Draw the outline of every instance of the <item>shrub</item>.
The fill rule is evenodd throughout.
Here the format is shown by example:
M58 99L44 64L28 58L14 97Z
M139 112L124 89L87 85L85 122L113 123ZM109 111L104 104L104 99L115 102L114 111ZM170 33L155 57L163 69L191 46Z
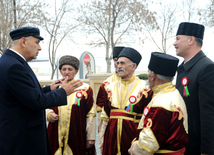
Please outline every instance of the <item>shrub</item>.
M146 74L141 74L137 75L140 79L145 80L149 79L148 78L148 75Z

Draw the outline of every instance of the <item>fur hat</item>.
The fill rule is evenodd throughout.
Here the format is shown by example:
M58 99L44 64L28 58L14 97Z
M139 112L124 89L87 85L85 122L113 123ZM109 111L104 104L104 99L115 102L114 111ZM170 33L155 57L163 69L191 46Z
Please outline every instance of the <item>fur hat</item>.
M150 61L148 66L149 70L153 71L155 74L159 74L165 76L173 77L175 75L177 68L177 64L178 66L179 59L175 57L164 53L156 52L152 52L151 55Z
M123 49L120 53L118 57L118 58L121 57L125 57L129 59L133 62L137 64L137 67L140 62L142 58L141 54L137 51L135 49L128 47L126 47L124 48Z
M76 57L68 55L64 55L66 56L62 56L59 60L59 70L61 70L62 66L65 65L69 65L73 66L76 70L79 70L79 66L80 62L79 61Z
M114 46L113 53L113 59L117 57L118 57L118 56L123 49L125 47L119 46L115 47Z
M204 26L196 23L183 22L181 23L180 24L178 28L176 36L178 35L182 35L193 36L197 38L199 38L203 40L203 39L205 28Z

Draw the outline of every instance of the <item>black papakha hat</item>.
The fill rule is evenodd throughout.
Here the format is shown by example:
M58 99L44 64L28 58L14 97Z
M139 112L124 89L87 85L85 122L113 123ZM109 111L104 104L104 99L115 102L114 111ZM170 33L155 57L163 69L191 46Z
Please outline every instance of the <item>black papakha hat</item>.
M159 74L160 75L172 77L175 76L175 75L177 68L179 60L179 59L175 57L164 53L156 52L152 52L151 55L150 61L148 66L149 70L153 71L155 74Z
M125 47L121 46L116 46L118 47L114 47L113 52L113 59L117 57L118 57L118 56L123 49Z
M142 58L141 54L136 50L132 48L128 47L126 47L124 48L123 49L120 53L118 57L118 58L121 57L125 57L129 59L133 62L137 64L137 67L140 62Z
M43 39L40 35L40 30L38 28L34 27L21 27L19 28L14 30L10 32L10 36L13 41L21 38L24 37L32 36L41 40L43 40Z
M178 35L182 35L193 36L197 38L199 38L203 40L203 39L205 28L204 26L196 23L185 22L181 22L183 23L180 23L178 28L176 36Z
M76 70L79 70L79 66L80 62L79 61L76 57L68 55L64 55L66 56L62 56L59 60L59 70L61 70L62 66L65 65L69 65L73 66Z

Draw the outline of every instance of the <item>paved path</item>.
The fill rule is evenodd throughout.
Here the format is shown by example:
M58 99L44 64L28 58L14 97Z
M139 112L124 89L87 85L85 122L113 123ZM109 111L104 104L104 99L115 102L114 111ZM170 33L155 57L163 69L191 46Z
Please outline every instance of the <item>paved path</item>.
M96 139L95 143L96 151L97 155L101 155L101 150L99 148L99 141L98 128L98 120L96 116Z

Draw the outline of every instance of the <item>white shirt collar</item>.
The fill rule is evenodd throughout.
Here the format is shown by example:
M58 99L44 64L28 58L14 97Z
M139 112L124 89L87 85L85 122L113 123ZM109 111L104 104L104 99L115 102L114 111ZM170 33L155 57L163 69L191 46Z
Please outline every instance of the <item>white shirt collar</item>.
M14 50L10 48L10 50L17 54L21 57L26 61L26 60L21 54Z
M184 64L185 64L191 60L194 56L192 57L186 62L184 60Z

